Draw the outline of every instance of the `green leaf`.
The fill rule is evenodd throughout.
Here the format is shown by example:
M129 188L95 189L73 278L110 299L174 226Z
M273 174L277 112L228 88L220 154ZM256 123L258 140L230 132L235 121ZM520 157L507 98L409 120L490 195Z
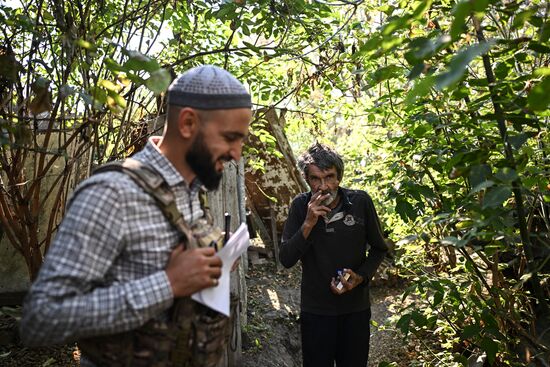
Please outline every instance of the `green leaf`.
M404 28L408 26L410 22L410 16L406 15L405 16L396 18L385 24L382 29L381 33L383 36L387 36L391 35L396 31L400 29Z
M254 45L254 44L244 41L243 40L243 44L248 48L252 50L257 53L258 52L261 50L259 47Z
M382 37L378 34L376 34L371 37L370 37L368 41L363 44L359 49L353 56L354 60L355 59L361 56L367 56L373 53L375 49L377 49L382 41Z
M505 79L509 74L512 68L512 65L508 62L501 62L499 63L498 63L494 70L495 74L495 76L499 79Z
M236 16L235 7L230 3L226 3L225 5L221 6L217 12L214 12L217 18L222 19L225 17L227 17L231 18L230 15L232 15Z
M421 313L415 310L415 311L412 312L411 317L414 322L418 327L422 327L426 325L427 324L427 320L425 316Z
M548 110L550 103L550 77L545 77L543 80L532 88L527 98L529 106L533 111L539 111Z
M531 41L533 42L529 42L528 47L529 49L542 54L546 54L550 53L550 47L547 46L538 42Z
M475 265L470 261L466 261L464 265L466 270L471 274L476 274L475 267Z
M435 84L437 89L441 90L459 81L462 77L467 67L473 59L481 55L488 52L495 43L492 41L475 44L467 47L463 49L453 58L449 64L448 71L437 76Z
M163 92L167 89L171 82L171 76L169 72L165 69L158 69L150 74L150 77L145 81L145 85L152 91L156 94L159 94Z
M471 186L476 187L482 183L486 181L491 174L491 169L489 165L485 164L480 164L482 165L476 165L471 167L469 174L470 182Z
M104 63L108 70L115 72L121 71L124 70L122 66L115 61L114 59L107 57L106 59L105 57Z
M537 69L536 69L533 74L537 77L541 77L550 76L550 67L542 67Z
M427 9L431 6L432 2L432 0L429 0L425 1L420 1L419 3L414 10L412 16L412 18L417 19L423 16Z
M4 54L0 54L0 76L1 76L11 82L17 81L19 72L24 70L24 69L21 63L17 61L14 55Z
M109 90L108 93L109 96L113 99L116 104L117 105L123 108L125 108L127 107L127 103L125 99L119 94L114 91Z
M465 326L463 330L461 335L461 339L469 339L480 334L481 330L480 326L476 324L472 325L469 325Z
M547 42L550 38L550 23L549 21L545 21L539 28L540 28L539 35L540 33L540 41L543 42Z
M480 348L484 351L486 352L488 360L490 365L493 365L495 361L496 355L498 351L498 345L494 340L487 338L483 338L480 343Z
M407 222L409 219L414 220L417 216L417 214L414 209L412 205L407 201L403 199L399 198L396 201L396 206L395 211L399 214L403 221Z
M124 63L123 68L126 71L132 70L135 71L139 71L143 70L151 73L159 69L161 67L156 60L152 59L138 51L126 51L129 57L129 59Z
M434 40L424 37L418 37L409 42L408 46L409 50L405 54L405 58L411 65L415 65L422 61L431 57L438 51L447 45L451 41L451 37L445 34L438 37Z
M427 132L432 130L432 126L428 124L422 124L424 125L420 125L414 129L412 133L417 137L423 137Z
M116 85L112 82L108 80L102 79L100 79L97 84L98 84L98 86L102 87L109 91L115 91L118 89Z
M514 19L512 25L512 29L516 29L520 28L524 26L525 22L529 21L532 16L535 15L536 11L535 9L528 9L515 14Z
M395 78L400 76L403 75L403 69L400 67L396 65L391 65L383 67L382 67L378 69L373 73L372 78L371 80L373 84L376 84L381 82L385 80Z
M87 50L91 51L95 51L97 47L92 43L88 41L81 39L77 39L75 42L76 45Z
M444 294L441 292L436 292L434 295L433 300L432 307L436 307L437 306L442 302Z
M441 241L440 241L442 245L451 246L455 246L460 240L456 237L452 236L449 236L442 238Z
M412 80L416 78L424 71L425 65L423 62L420 62L413 67L407 76L408 80Z
M430 91L435 81L434 76L429 76L421 80L417 80L414 86L408 93L404 102L409 105L416 102L419 99L427 95Z
M498 186L496 187L491 187L487 192L484 198L483 203L483 209L488 208L501 206L511 195L512 191L508 186Z
M526 133L522 133L517 135L511 136L510 135L509 140L511 144L515 149L519 149L530 137L530 135Z
M450 33L452 40L455 40L465 31L467 18L472 11L471 2L468 0L463 0L456 4L453 11L454 18L451 27Z
M514 169L508 167L504 167L500 169L499 169L495 175L495 177L501 181L506 183L510 183L518 178L518 174L517 173Z
M491 187L495 184L493 181L489 180L481 182L479 184L472 188L471 193L475 193L485 189Z
M485 11L489 4L489 0L472 0L471 3L474 11L480 13Z
M408 335L410 328L411 314L405 314L397 321L396 326L396 327L400 329L405 336Z

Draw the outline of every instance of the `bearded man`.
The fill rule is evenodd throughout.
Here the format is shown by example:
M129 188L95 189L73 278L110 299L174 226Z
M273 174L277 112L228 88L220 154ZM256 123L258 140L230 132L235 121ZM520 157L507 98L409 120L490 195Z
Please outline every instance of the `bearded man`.
M310 188L309 192L298 195L292 202L284 229L279 257L282 264L289 269L301 260L302 271L300 319L303 363L303 367L333 367L336 362L336 367L365 367L368 361L370 334L370 316L369 283L388 250L383 238L378 217L371 198L366 192L340 187L344 169L343 161L337 152L323 144L315 143L299 158L298 163L304 177Z
M172 309L182 299L189 300L190 294L218 285L222 264L213 247L190 246L160 207L156 199L125 172L108 171L96 174L83 182L75 189L66 213L39 273L26 298L21 323L21 338L29 346L39 346L77 341L82 351L81 366L180 366L216 365L219 350L202 351L216 354L216 358L200 362L195 353L205 346L196 341L202 331L209 338L209 330L197 330L197 323L204 319L220 320L222 326L227 322L189 302ZM205 65L189 70L174 80L167 92L168 113L162 137L151 137L144 149L132 157L140 166L144 166L165 185L188 229L205 216L205 209L198 196L203 187L210 190L218 188L225 162L241 159L242 147L251 119L251 97L243 85L230 73L215 66ZM193 316L200 320L191 325L184 318ZM200 315L187 315L188 311Z

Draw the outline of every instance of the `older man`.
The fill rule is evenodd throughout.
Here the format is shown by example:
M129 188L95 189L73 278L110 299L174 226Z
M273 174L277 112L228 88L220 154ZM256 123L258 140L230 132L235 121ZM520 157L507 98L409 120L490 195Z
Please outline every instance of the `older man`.
M335 362L337 367L363 367L367 365L370 335L370 305L368 284L387 251L377 214L370 196L364 191L340 188L344 166L342 159L336 152L327 146L315 143L299 159L298 164L311 191L300 194L293 200L283 232L280 259L281 263L288 268L301 261L303 271L301 289L301 324L303 367L333 367Z
M220 355L219 350L197 340L205 335L211 339L216 325L226 325L226 320L190 300L188 296L205 288L216 286L221 275L221 261L212 247L192 246L195 234L185 237L172 222L152 195L127 173L110 171L93 175L76 188L66 214L39 274L26 299L21 326L21 338L29 345L42 345L77 341L82 351L81 366L192 366L215 365ZM210 231L199 196L202 186L213 190L219 185L225 161L240 160L243 141L247 135L251 116L251 98L244 86L227 71L213 66L199 66L177 77L167 91L168 106L167 119L162 137L152 137L142 151L132 158L150 171L172 195L185 227L206 231ZM198 353L215 354L214 358L200 359Z

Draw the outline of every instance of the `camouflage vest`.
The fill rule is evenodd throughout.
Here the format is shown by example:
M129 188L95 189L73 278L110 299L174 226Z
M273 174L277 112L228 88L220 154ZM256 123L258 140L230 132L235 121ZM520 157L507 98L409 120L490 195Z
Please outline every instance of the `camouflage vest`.
M81 340L77 343L83 356L99 366L126 367L217 367L229 338L231 319L194 301L189 297L175 299L167 320L151 320L136 330L111 335L99 336ZM124 172L148 193L152 195L169 222L177 229L186 248L194 248L208 246L213 241L223 241L222 231L213 225L212 219L206 199L206 192L201 192L200 199L205 215L191 226L186 223L176 206L174 195L162 177L153 169L134 159L129 158L121 162L112 162L98 168L94 173L113 171ZM231 316L236 312L237 299L231 298Z

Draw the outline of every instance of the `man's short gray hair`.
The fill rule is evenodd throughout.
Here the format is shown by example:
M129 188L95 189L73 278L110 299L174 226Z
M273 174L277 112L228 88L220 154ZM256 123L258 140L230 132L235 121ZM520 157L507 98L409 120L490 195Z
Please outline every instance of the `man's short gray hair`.
M306 178L308 177L308 171L309 165L313 164L323 170L329 169L333 167L336 168L338 181L342 180L344 168L344 164L340 155L333 149L326 145L316 142L308 148L309 149L298 158L298 166Z

